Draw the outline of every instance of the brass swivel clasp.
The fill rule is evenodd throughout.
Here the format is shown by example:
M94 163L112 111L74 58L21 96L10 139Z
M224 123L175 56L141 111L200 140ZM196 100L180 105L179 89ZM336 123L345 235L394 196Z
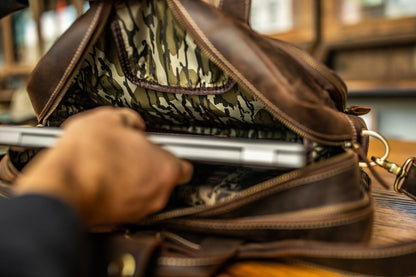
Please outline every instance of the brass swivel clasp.
M375 157L370 158L378 165L384 168L389 172L397 176L396 177L396 178L393 186L395 191L399 193L401 193L401 186L405 178L406 178L411 167L413 162L416 161L415 157L408 158L402 166L398 166L398 165L392 162L387 161L387 160Z

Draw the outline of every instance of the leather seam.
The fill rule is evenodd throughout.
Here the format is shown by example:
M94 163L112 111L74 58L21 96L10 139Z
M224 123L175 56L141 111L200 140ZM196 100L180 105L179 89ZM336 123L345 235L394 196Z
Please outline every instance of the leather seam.
M354 124L347 114L343 113L344 116L349 124L350 124L352 132L352 137L351 139L353 143L354 141L354 143L358 141L358 134Z
M63 84L70 73L74 67L74 65L80 56L80 53L85 46L88 42L88 38L90 38L90 35L95 28L97 24L101 10L102 10L102 3L97 9L96 14L95 14L91 24L87 30L84 37L78 47L71 60L71 61L65 71L50 97L39 115L39 118L42 118L50 104L56 97L60 90L63 86Z
M228 76L228 80L226 84L221 86L215 87L199 87L193 88L176 86L162 85L155 82L147 81L139 78L133 74L130 66L128 63L128 56L125 45L122 38L121 28L118 22L114 21L111 25L111 27L117 48L117 52L121 65L123 71L129 81L138 86L158 91L169 93L175 93L195 95L211 95L222 94L228 92L237 83Z
M304 125L299 126L298 122L287 116L282 116L286 114L285 113L264 96L261 92L234 67L220 52L203 33L198 27L196 23L189 14L186 10L181 3L176 0L172 0L181 11L183 15L187 17L189 23L192 27L199 37L214 54L220 60L221 60L229 71L234 73L241 81L248 90L253 91L256 97L258 97L264 104L267 107L271 110L274 111L278 110L278 114L286 121L300 129L304 130L309 133L322 139L322 133L314 131ZM331 135L325 134L325 139L346 139L346 135Z

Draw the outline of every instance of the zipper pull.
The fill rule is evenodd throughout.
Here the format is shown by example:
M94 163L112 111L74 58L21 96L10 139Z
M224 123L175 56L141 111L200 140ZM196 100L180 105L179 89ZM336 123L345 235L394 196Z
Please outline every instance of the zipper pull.
M368 114L371 110L371 108L366 106L353 105L348 107L347 107L344 112L348 114L355 115L359 116L362 115Z
M376 157L371 157L372 161L378 165L386 169L390 173L397 175L394 184L394 190L399 193L403 193L416 201L416 157L412 157L408 158L402 166L398 166L396 163L390 162L385 159Z

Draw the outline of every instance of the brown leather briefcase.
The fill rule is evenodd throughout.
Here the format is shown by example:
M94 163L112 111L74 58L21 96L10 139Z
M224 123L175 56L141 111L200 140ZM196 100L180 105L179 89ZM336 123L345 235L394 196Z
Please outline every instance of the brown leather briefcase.
M261 139L299 143L307 148L307 165L299 169L263 169L229 166L195 164L196 173L192 182L175 190L166 209L132 226L120 226L119 232L92 236L92 242L106 250L98 254L91 250L96 263L106 267L94 267L108 275L119 274L123 266L133 276L210 276L227 261L239 259L278 258L296 257L301 260L357 273L377 275L416 275L416 267L409 266L416 257L416 242L376 249L365 244L371 234L373 209L369 178L360 168L359 163L365 156L367 145L366 126L358 116L368 110L361 107L346 107L347 89L342 80L333 72L304 52L288 43L263 36L250 29L248 22L251 1L237 0L220 1L218 9L199 0L164 0L144 1L125 1L92 1L90 10L76 21L42 59L32 74L28 89L40 126L58 126L71 115L101 105L126 106L138 111L146 122L148 129L163 132L251 139L261 143ZM31 153L10 151L3 164L16 172L24 166Z

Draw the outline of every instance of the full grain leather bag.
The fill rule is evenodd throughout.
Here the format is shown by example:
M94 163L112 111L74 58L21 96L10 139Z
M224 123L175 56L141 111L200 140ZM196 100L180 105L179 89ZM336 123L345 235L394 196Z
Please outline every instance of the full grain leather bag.
M131 0L127 1L92 1L90 10L78 19L41 60L31 76L28 89L39 123L44 126L58 126L71 115L100 105L127 106L139 112L150 130L214 136L237 137L289 141L304 144L309 149L307 166L297 170L265 170L196 164L194 181L175 190L167 208L132 226L123 226L120 233L94 235L92 241L106 249L97 261L96 271L117 268L117 263L133 263L132 276L210 276L228 260L251 258L292 258L359 273L378 275L414 275L416 268L407 266L416 258L416 242L381 249L364 245L371 233L373 207L367 175L360 170L356 147L366 152L366 138L360 134L367 127L357 115L362 111L356 107L346 108L347 90L342 80L330 70L299 49L287 43L263 36L250 29L248 22L250 1L236 0L220 1L219 9L197 0L161 0L145 1ZM12 152L2 161L3 171L19 171L27 161L29 152ZM106 270L107 275L118 271Z

